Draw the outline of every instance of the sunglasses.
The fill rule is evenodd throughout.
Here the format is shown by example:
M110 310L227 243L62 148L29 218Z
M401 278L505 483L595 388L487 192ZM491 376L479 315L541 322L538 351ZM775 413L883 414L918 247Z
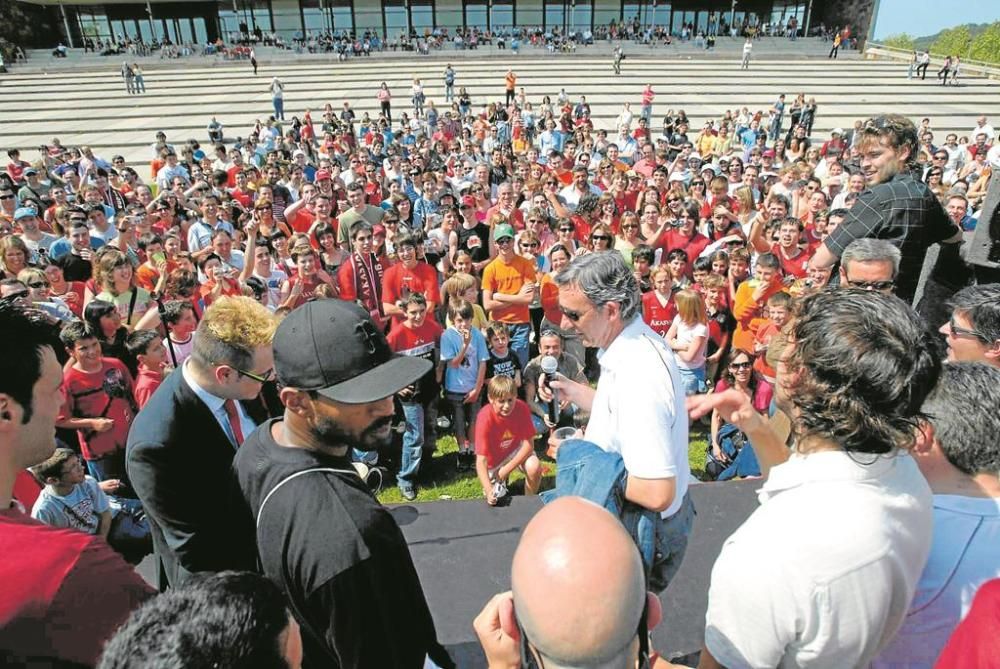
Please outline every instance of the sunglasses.
M740 363L732 363L728 366L732 369L748 369L752 368L752 362L742 362Z
M579 312L575 311L559 306L560 312L569 320L574 323L578 322L586 312Z
M27 285L29 288L36 289L46 288L50 287L50 283L43 281L37 281L35 282L28 282Z
M959 338L972 338L977 339L987 344L991 344L991 340L985 335L975 330L964 328L957 325L953 315L948 322L950 333L953 336Z
M261 384L269 382L275 378L275 373L273 369L269 369L262 375L251 372L235 367L231 367L239 376L248 378Z
M636 229L640 227L636 224L626 224L621 226L621 229L625 230L632 229Z
M540 245L537 243L523 243L519 245L523 249L531 249L536 248Z
M847 280L848 287L865 290L884 291L891 290L895 285L895 281L855 281Z
M613 237L606 235L592 235L591 238L592 241L601 241L610 242Z
M504 246L511 244L513 242L513 238L509 237L505 237L495 240L497 245Z
M574 228L568 227L560 227L558 231L568 233L574 232Z
M3 200L14 199L15 196L12 194L8 194L10 195L0 195L0 200Z

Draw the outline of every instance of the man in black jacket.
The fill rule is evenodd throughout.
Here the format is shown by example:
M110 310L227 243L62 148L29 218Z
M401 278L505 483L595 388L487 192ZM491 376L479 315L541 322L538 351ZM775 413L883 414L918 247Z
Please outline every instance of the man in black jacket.
M390 444L393 395L425 375L432 364L423 358L395 355L362 306L338 300L310 301L291 312L278 328L274 342L274 359L285 416L264 423L249 437L234 459L235 478L247 508L237 522L244 525L240 544L255 549L265 574L282 588L303 633L304 667L421 669L427 656L442 668L455 666L436 638L434 624L402 532L387 509L376 500L350 462L351 448L373 451Z
M159 589L179 585L192 573L248 566L240 563L229 539L231 523L228 480L234 455L246 436L267 417L257 400L263 385L274 378L274 364L271 343L277 323L272 314L257 302L247 297L221 297L207 310L196 332L192 354L182 367L169 375L134 420L126 447L127 470L132 483L151 521Z

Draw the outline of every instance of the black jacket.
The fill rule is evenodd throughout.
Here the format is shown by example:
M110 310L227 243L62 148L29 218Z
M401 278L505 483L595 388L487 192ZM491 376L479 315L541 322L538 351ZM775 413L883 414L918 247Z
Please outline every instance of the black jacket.
M228 480L236 450L208 407L200 400L184 379L179 368L167 377L135 419L130 430L126 448L126 462L129 478L149 517L152 532L159 589L179 585L191 573L244 567L228 540L231 514ZM258 402L242 402L244 410L258 425L268 417Z

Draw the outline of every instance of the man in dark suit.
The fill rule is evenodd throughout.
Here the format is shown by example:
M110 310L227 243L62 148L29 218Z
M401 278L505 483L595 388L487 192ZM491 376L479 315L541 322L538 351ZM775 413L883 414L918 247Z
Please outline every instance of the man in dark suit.
M224 297L216 301L206 312L196 332L192 355L181 367L168 376L133 422L125 451L129 477L151 521L159 589L181 584L191 573L239 567L235 552L229 541L228 484L233 457L246 436L267 417L258 399L263 385L275 377L271 342L277 323L272 314L256 301L245 297Z

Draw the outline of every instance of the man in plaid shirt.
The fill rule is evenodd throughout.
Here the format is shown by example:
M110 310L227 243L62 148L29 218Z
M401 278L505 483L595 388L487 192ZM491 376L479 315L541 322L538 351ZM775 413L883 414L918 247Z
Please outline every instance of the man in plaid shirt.
M909 119L895 113L870 118L863 129L859 145L862 170L867 181L867 189L860 194L843 223L833 230L816 252L810 262L810 269L824 269L833 265L852 241L859 238L873 238L886 239L900 248L902 256L894 293L907 302L912 302L927 249L935 243L954 244L962 242L962 232L948 217L936 197L925 184L916 179L910 170L916 158L918 143L916 127Z

